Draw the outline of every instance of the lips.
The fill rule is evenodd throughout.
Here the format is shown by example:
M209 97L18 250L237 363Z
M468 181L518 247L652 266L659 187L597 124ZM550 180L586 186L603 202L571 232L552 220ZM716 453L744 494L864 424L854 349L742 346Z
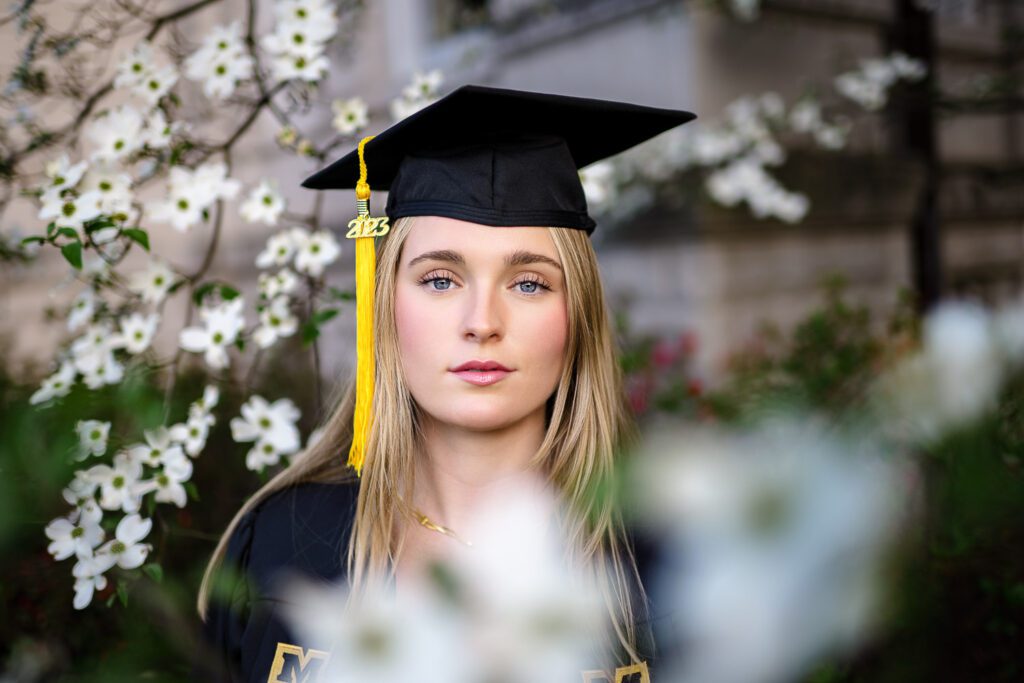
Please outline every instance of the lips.
M451 370L452 372L473 371L494 371L511 372L510 369L495 361L487 360L471 360L456 367Z
M474 360L462 364L451 370L452 373L468 383L478 386L487 386L497 383L513 372L509 369L496 361L484 360Z

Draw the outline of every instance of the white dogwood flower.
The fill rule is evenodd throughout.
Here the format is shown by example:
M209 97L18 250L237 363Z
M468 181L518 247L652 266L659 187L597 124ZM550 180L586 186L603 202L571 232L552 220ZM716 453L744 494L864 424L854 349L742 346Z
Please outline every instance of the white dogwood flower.
M79 450L77 459L83 460L90 456L100 456L106 451L111 423L97 420L79 420L76 424L76 432L79 438Z
M276 225L279 216L286 206L283 197L269 181L263 180L250 194L240 208L240 213L247 222L261 222L267 225Z
M203 82L203 89L206 96L216 99L224 99L233 93L238 83L251 77L253 73L254 63L244 45L241 22L235 21L227 25L215 26L206 36L201 47L185 60L185 71L188 78Z
M130 88L141 84L147 75L156 68L155 57L152 46L148 41L143 40L136 44L134 48L118 64L118 72L114 84L116 88Z
M269 237L263 250L257 255L255 263L258 268L266 268L272 265L282 266L288 263L294 255L298 245L293 233L301 228L296 228L289 230L283 230Z
M53 197L59 197L65 190L72 189L79 183L89 164L84 160L72 165L67 154L62 154L60 157L46 164L45 173L50 182L42 187L44 194Z
M156 502L171 503L182 509L187 503L187 493L183 484L189 480L193 471L193 465L189 459L182 457L166 464L148 481L140 483L139 491L144 495L155 490L155 497Z
M86 192L79 196L68 195L50 198L44 198L38 217L43 220L52 221L59 227L67 227L77 230L81 230L84 222L94 219L101 214L102 196L97 192Z
M344 135L350 135L366 127L368 123L368 107L365 101L359 97L355 97L348 99L337 99L332 102L332 108L335 115L332 122L334 129Z
M96 517L79 515L77 522L71 518L61 517L50 522L44 530L47 537L52 541L47 549L54 559L59 561L75 555L79 557L91 557L94 549L102 543L105 534Z
M164 262L157 258L152 258L146 270L134 272L129 279L128 288L141 296L143 301L152 304L159 304L166 296L169 290L178 279L176 273Z
M112 343L115 348L124 348L128 353L139 354L149 348L160 319L159 314L154 313L144 316L138 312L119 319L120 331L112 337Z
M280 296L271 301L260 313L259 318L261 324L254 334L254 339L261 348L269 348L280 338L288 337L294 334L298 327L298 319L292 314L288 297Z
M65 360L54 374L46 378L39 389L30 396L29 402L33 405L47 401L55 397L61 397L67 395L74 383L77 372L73 363Z
M205 446L208 437L210 425L214 424L215 418L211 415L197 411L191 411L186 423L179 423L171 426L169 430L171 438L181 445L187 455L194 458L200 453Z
M170 223L178 231L185 232L193 225L203 219L203 214L217 199L233 199L240 187L240 182L226 177L227 166L219 161L201 165L193 171L179 166L172 168L168 181L168 199L154 202L151 207L151 216L153 220Z
M66 488L62 490L62 495L69 504L78 507L85 515L87 506L90 513L98 511L97 522L102 516L102 512L95 507L94 495L98 487L98 483L88 476L86 470L76 470L73 479ZM92 507L87 505L93 503Z
M75 299L71 306L67 319L67 327L69 331L75 331L90 321L95 313L99 298L96 294L95 290L90 287L82 291Z
M218 404L220 395L219 388L215 385L207 385L204 389L203 396L191 404L189 410L190 417L196 415L200 415L212 417L209 412Z
M175 443L171 435L170 430L162 426L156 429L144 431L145 444L136 444L126 449L126 453L134 460L142 464L152 467L171 465L186 459L180 446Z
M133 92L141 98L150 107L155 107L177 82L179 75L176 69L173 65L168 64L158 69L151 70L142 81L133 88Z
M136 489L142 474L142 464L136 459L131 457L128 453L122 452L114 456L113 467L106 465L95 465L85 472L85 476L100 485L100 506L107 510L121 510L127 513L136 512L139 508L141 500Z
M179 341L181 348L196 353L203 353L205 362L211 367L217 369L227 367L229 363L227 347L235 342L244 325L244 319L242 314L243 300L241 296L211 308L200 308L199 313L204 325L185 328L180 332Z
M291 234L296 243L297 251L294 264L296 270L307 274L313 277L320 277L323 273L325 267L337 260L341 253L341 248L331 232L324 230L317 231L311 234L300 228L293 228Z
M81 610L88 606L91 602L95 591L105 589L107 585L107 580L103 573L110 568L106 558L98 558L92 556L79 559L73 567L72 573L76 580L74 585L75 595L73 599L74 609Z
M83 376L83 381L89 388L94 389L104 385L119 382L123 377L123 365L114 357L115 340L109 325L106 322L92 325L70 345L75 367Z
M286 295L292 293L295 289L298 283L298 278L289 268L283 268L275 274L264 273L260 273L258 280L261 295L266 299L273 299L281 295Z
M121 215L128 216L132 211L133 194L131 190L132 182L131 177L117 166L99 164L89 169L82 182L82 190L86 192L96 192L99 196L99 206L101 213L109 215Z
M143 117L139 111L128 105L122 105L99 116L86 128L85 136L93 145L92 160L115 161L125 158L142 147L141 135L143 124Z
M111 566L116 565L124 569L133 569L142 565L151 549L151 545L140 542L149 534L152 527L152 520L142 518L137 513L127 515L119 521L115 531L115 538L103 545L96 551L95 556L100 562L100 567L105 563Z
M295 423L300 418L300 411L291 400L286 398L280 399L271 404L258 395L253 395L241 408L241 418L233 418L230 423L232 438L237 442L263 441L270 444L279 454L290 454L296 452L301 446L300 435Z

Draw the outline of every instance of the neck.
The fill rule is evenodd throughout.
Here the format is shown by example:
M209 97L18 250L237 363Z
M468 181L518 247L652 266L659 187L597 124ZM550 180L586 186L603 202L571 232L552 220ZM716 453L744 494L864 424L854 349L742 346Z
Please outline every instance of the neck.
M487 431L474 431L424 418L422 426L422 452L417 459L414 498L414 504L433 521L456 530L467 528L479 503L504 485L515 483L518 478L529 482L537 477L529 465L541 446L545 432L544 413L542 409L516 423L500 429Z

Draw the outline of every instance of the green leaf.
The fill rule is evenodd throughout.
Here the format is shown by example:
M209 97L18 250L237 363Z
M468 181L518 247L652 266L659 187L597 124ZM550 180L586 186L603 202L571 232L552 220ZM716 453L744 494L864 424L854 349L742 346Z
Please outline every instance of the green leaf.
M302 328L302 341L304 345L309 345L316 340L320 333L319 328L314 322L310 321L304 324Z
M237 298L240 294L238 290L231 286L227 284L220 284L220 292L222 299L227 300L231 300Z
M81 270L82 266L82 244L78 240L64 245L61 247L61 251L66 260L76 269Z
M50 222L47 227L46 234L47 238L52 238L53 235L56 229L56 222Z
M24 238L21 242L21 246L25 246L32 243L41 243L46 242L46 238L41 236L32 236Z
M194 501L199 501L200 497L197 488L194 483L190 481L185 483L185 488L189 498Z
M344 291L334 287L329 287L329 294L331 298L343 301L353 301L356 297L355 292L348 291Z
M161 565L157 563L148 563L142 567L143 572L152 579L155 583L161 583L164 575Z
M125 580L119 580L117 588L117 595L121 602L124 607L127 607L128 599L127 586Z
M310 321L318 325L325 323L337 315L339 311L338 309L322 309L317 311L311 316Z
M213 282L208 282L196 288L193 294L193 299L196 305L201 305L204 298L217 287L217 283Z
M100 216L100 217L87 222L84 225L84 229L87 234L98 230L116 226L116 223L107 216Z
M73 228L67 227L61 227L57 229L55 234L59 236L64 236L74 240L78 240L79 238L78 234Z
M147 515L150 517L152 517L154 513L156 505L155 497L146 497Z
M122 233L141 246L146 252L150 251L149 241L147 232L143 230L135 228L124 228Z
M116 594L112 593L107 599L105 604L108 608L112 606L113 603L116 598Z
M244 339L240 338L235 340L235 345L240 352L244 352L246 344Z

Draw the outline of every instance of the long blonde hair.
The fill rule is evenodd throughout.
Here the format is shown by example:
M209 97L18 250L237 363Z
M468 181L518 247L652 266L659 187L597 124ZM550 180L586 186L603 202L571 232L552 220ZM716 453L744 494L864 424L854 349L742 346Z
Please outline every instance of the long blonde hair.
M577 560L597 577L617 640L633 660L639 659L635 621L645 606L645 597L618 509L611 497L602 494L613 477L616 456L633 438L633 422L625 401L614 337L610 325L595 254L587 234L577 229L548 228L565 273L568 330L562 376L555 394L548 401L549 420L546 434L533 463L562 495L569 512L565 530ZM404 501L411 500L412 475L417 446L417 408L405 382L398 345L393 294L403 244L416 218L398 218L377 256L375 324L376 381L372 413L374 417L363 464L354 523L347 554L348 578L354 593L388 575L400 551L399 522L413 513ZM242 517L270 494L301 482L343 482L355 479L344 460L351 444L354 392L351 384L325 424L321 438L247 500L224 532L205 571L198 599L198 612L205 618L215 573L224 559L227 541Z

